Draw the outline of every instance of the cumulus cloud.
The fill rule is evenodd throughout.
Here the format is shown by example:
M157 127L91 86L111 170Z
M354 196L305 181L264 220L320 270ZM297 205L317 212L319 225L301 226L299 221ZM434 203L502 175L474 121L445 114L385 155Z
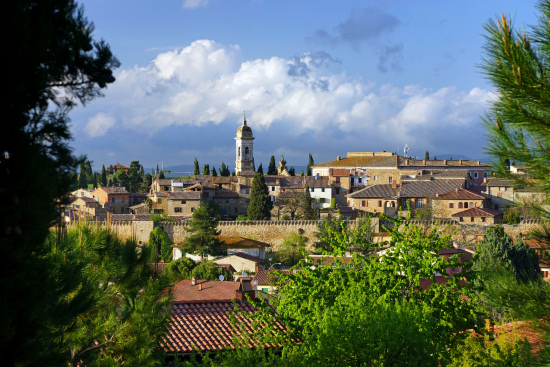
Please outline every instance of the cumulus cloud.
M91 137L97 137L105 135L109 129L115 125L115 119L107 114L100 112L90 119L87 124L85 128L86 133Z
M241 49L235 45L223 45L210 40L199 40L182 49L159 54L147 67L126 69L118 73L116 82L106 91L106 98L99 100L94 108L111 111L112 117L100 112L89 121L85 131L91 136L101 136L117 122L117 128L147 133L151 135L162 134L164 129L179 126L199 127L207 125L210 130L216 125L237 126L245 109L249 122L256 132L271 131L276 128L288 139L303 135L312 139L328 134L349 141L376 142L379 146L386 144L393 146L396 141L406 142L417 141L433 144L433 138L437 136L438 144L445 145L442 129L466 129L479 124L479 118L491 97L489 92L477 88L470 91L462 91L452 86L434 90L412 85L402 88L365 82L361 79L331 72L329 66L337 61L326 53L305 53L288 59L273 57L266 59L242 60Z
M203 7L209 4L209 0L184 0L182 6L187 9L194 9L202 6Z

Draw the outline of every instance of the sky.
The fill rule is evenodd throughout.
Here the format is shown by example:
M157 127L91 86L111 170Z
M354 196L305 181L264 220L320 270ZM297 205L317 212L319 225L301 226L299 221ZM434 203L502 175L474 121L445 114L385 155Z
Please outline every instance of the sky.
M74 153L87 155L96 170L115 162L127 164L136 159L145 167L191 165L196 157L202 167L206 163L218 168L222 161L233 169L235 164L235 136L244 114L254 134L254 156L257 167L261 162L266 170L271 154L278 161L283 154L288 166L306 166L310 152L316 163L332 160L349 152L386 150L402 154L407 144L409 156L423 158L426 150L433 156L452 156L490 161L484 152L486 136L482 121L493 97L492 86L486 81L479 68L483 58L484 25L501 14L512 15L516 28L536 24L535 1L487 0L373 0L369 1L303 0L164 0L160 1L128 0L81 0L86 17L95 25L94 39L105 39L122 65L115 72L116 82L108 86L103 96L70 112Z

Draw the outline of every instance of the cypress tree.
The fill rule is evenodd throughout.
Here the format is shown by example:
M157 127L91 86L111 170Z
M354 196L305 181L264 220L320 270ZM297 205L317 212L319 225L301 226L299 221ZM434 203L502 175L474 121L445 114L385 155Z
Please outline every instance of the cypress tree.
M210 171L209 164L204 164L202 174L205 175L210 175Z
M311 168L314 164L314 161L311 153L309 153L309 159L307 167L307 171L306 175L309 176L313 175L312 174L312 170Z
M272 205L269 195L268 189L265 183L264 176L260 173L256 173L254 177L252 185L251 190L250 200L248 208L247 213L249 220L266 220L270 219L270 212Z
M196 157L195 156L194 163L194 174L195 176L200 175L199 163Z
M270 159L269 165L268 168L267 175L277 175L277 170L276 166L275 157L272 155ZM263 177L263 174L262 175Z
M216 177L218 175L214 166L213 167L211 172L212 176Z
M107 178L105 166L103 164L101 174L101 184L103 187L107 186Z
M313 201L311 197L310 190L309 186L306 184L303 201L302 202L302 207L301 209L302 213L302 218L306 220L312 220L317 219L317 215L315 210L313 207Z
M295 169L292 165L288 170L288 171L290 175L291 176L295 176Z
M78 183L79 188L85 189L88 188L88 181L87 181L85 169L84 164L81 164L80 166L79 181L79 185Z
M188 231L190 234L181 246L182 251L199 255L202 257L209 255L221 255L225 252L221 246L223 242L219 240L220 231L217 228L217 220L206 203L201 202L198 208L193 213L193 218L189 225Z
M430 151L426 150L424 159L427 160L431 159L430 158L429 152Z
M261 162L258 168L257 173L259 173L263 174L263 167Z

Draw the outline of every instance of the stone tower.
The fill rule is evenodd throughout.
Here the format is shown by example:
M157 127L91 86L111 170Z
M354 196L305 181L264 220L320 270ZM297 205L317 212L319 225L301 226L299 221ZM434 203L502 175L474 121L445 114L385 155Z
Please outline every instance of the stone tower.
M243 124L238 128L236 138L235 136L236 144L236 164L235 171L237 176L253 176L255 173L255 169L253 153L253 143L254 137L251 128L247 124L245 115L243 118Z

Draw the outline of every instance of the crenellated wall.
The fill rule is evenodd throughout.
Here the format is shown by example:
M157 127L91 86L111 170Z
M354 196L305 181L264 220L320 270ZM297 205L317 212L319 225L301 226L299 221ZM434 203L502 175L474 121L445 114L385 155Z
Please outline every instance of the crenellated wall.
M298 233L308 238L307 245L311 246L317 239L315 235L319 221L315 220L298 220L294 221L224 221L217 223L222 236L238 236L257 240L271 244L274 251L292 231ZM147 243L151 231L156 227L161 227L176 244L183 241L188 234L188 223L182 222L123 221L109 222L91 222L103 228L107 225L123 238L133 238L141 244ZM439 229L443 230L444 234L454 233L452 239L461 244L472 244L484 234L488 227L484 225L478 225L462 224L456 221L451 220L447 221L413 222L425 227L426 233L437 224ZM503 225L505 232L514 238L520 234L527 234L538 226L539 221L533 220L521 222L517 225ZM375 231L380 232L386 231L377 218L372 218ZM355 222L351 221L352 228Z

